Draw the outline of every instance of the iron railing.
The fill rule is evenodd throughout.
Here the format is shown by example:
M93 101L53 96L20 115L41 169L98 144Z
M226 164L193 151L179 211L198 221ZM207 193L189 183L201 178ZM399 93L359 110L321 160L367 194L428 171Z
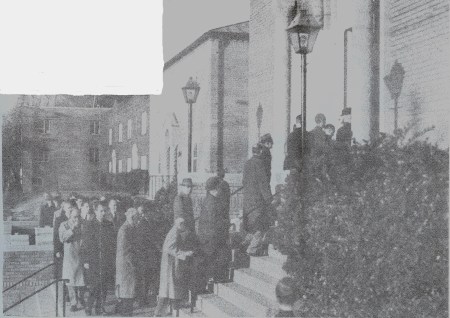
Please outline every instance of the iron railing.
M3 309L3 314L10 310L44 290L51 286L55 284L56 286L55 315L57 318L59 315L59 282L63 282L63 317L65 317L66 311L66 301L65 303L66 295L66 283L70 280L66 279L55 279L53 280L29 295L17 301ZM49 268L56 265L55 263L51 263L36 271L17 282L2 291L2 294L4 294L12 289L17 286L21 284L40 273Z

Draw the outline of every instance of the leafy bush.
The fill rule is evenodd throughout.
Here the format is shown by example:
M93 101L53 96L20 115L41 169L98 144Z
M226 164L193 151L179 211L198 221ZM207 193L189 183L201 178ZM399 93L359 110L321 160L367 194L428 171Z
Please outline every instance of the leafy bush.
M289 175L282 194L283 202L278 211L279 224L273 244L289 256L284 269L296 279L303 296L300 311L303 316L388 317L447 317L448 310L448 150L443 151L425 141L405 140L406 132L398 131L396 136L382 136L376 143L353 146L348 164L329 158L328 162L332 162L325 177L314 175L307 169Z

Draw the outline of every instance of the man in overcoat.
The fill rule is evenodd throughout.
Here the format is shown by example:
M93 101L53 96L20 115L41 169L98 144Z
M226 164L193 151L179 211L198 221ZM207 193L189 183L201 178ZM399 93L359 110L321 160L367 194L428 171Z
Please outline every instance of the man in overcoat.
M149 291L152 291L152 296L156 298L158 286L156 283L159 279L160 255L161 246L159 246L160 239L159 239L158 234L159 234L156 222L151 218L150 213L153 206L152 203L137 203L137 209L139 216L139 221L136 227L138 255L138 282L137 296L141 307L149 303Z
M71 207L70 201L65 201L61 204L61 208L54 212L53 225L53 247L54 247L55 277L59 279L62 278L62 271L64 251L64 243L62 243L59 237L59 229L61 224L69 219L72 206Z
M59 226L59 236L62 243L64 243L64 248L63 269L62 278L70 280L67 284L68 288L70 301L71 305L70 310L76 312L78 303L84 308L84 300L82 296L82 292L85 285L83 271L83 267L81 257L81 246L82 236L80 215L80 211L76 208L72 208L71 211L70 218Z
M284 170L300 169L302 158L302 151L303 153L302 146L302 116L298 115L296 118L296 123L292 132L288 136L286 144L286 156L284 162L284 167L283 165Z
M136 208L129 208L125 214L127 219L118 231L117 241L116 264L116 295L119 300L119 302L116 307L119 314L125 316L132 316L133 304L136 293L137 265L138 260L136 244L137 243L135 230L138 220L138 214Z
M219 280L223 280L228 278L228 265L231 260L231 249L228 243L226 245L225 242L229 242L229 229L231 224L230 215L231 192L228 182L224 180L225 175L225 171L223 168L219 168L217 172L217 176L219 177L221 182L219 183L217 196L221 204L219 212L224 221L223 236L224 241L221 243L221 247L219 251L218 259L217 278Z
M187 229L183 218L176 218L173 226L166 237L163 245L161 261L160 280L158 304L155 310L155 316L161 316L165 315L170 301L177 303L186 298L188 292L185 285L179 281L183 281L183 272L180 272L180 261L185 261L193 255L193 251L185 250L180 246L182 243L181 236Z
M270 184L271 176L271 165L272 159L271 150L273 146L273 139L270 133L268 133L261 136L259 144L262 146L261 149L261 159L263 160L264 164L265 171L268 177L269 182Z
M207 195L203 202L201 212L198 218L198 228L197 234L200 246L204 256L203 263L201 267L202 279L204 288L209 280L217 280L219 275L218 269L219 261L219 257L222 251L226 246L228 235L229 222L227 216L223 214L222 202L218 196L221 180L218 176L207 179L206 186Z
M174 220L178 218L183 218L187 229L195 234L195 223L193 211L193 205L192 200L190 196L192 192L193 187L193 183L191 178L185 178L179 186L178 193L174 200L173 206L174 216Z
M264 162L261 156L261 145L257 145L252 148L253 156L244 164L243 181L243 193L244 197L243 212L243 226L245 231L254 235L254 237L259 237L269 229L270 223L270 219L269 214L272 200L272 196L268 176L265 170ZM263 246L255 246L253 243L254 251L247 251L251 254L259 253Z
M115 258L114 260L115 250L115 232L113 223L105 218L107 208L105 202L95 202L95 218L91 220L84 220L84 226L82 248L82 259L84 268L85 280L89 294L85 311L87 315L91 315L94 302L97 316L105 313L104 306L108 288L113 281L114 271L113 273Z
M54 213L57 209L53 203L51 195L47 193L44 193L44 200L45 202L40 206L40 210L39 215L40 213L39 222L39 227L43 227L47 226L51 227L53 224L53 219Z
M308 146L310 150L308 158L308 166L311 172L315 177L320 179L323 175L324 168L325 164L325 160L327 148L326 141L326 135L324 131L324 128L326 124L326 118L324 114L320 113L315 116L316 127L308 133Z

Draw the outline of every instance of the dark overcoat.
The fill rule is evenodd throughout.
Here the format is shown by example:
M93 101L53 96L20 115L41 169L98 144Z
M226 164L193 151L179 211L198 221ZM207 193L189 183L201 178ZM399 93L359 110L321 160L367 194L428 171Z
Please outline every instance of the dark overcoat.
M271 170L272 156L269 148L268 148L264 146L263 145L261 154L261 158L263 161L264 165L264 169L267 175L270 184L271 176Z
M244 224L244 230L251 232L255 232L259 230L266 230L269 225L269 218L268 211L272 198L269 179L265 169L264 161L258 156L254 156L247 161L244 166L243 179L243 187L244 200L243 204Z
M53 202L50 202L50 206L48 202L44 202L40 207L40 210L39 215L40 213L39 222L39 227L43 227L47 226L52 227L53 225L54 213L56 210L55 205L54 207Z
M185 226L192 232L195 232L195 223L193 209L193 205L191 197L183 194L179 194L175 197L173 206L174 216L174 221L178 218L183 218L185 222Z
M302 128L294 128L294 130L289 134L287 139L286 150L287 154L284 163L284 170L296 169L300 168L300 164L302 157Z
M197 232L198 238L202 251L207 255L213 254L219 246L221 241L227 240L224 229L228 230L227 221L223 215L223 210L220 199L208 193L202 204L201 212L198 218L198 223Z
M105 219L100 222L95 218L95 219L83 222L83 239L81 252L83 264L89 264L89 269L85 269L85 280L87 285L92 285L94 286L101 282L105 284L111 284L114 278L115 272L115 253L116 245L114 225L113 223Z
M160 264L160 250L159 243L158 230L156 224L153 220L143 217L140 221L136 227L137 239L137 243L136 245L137 249L139 272L143 275L152 275L158 272Z
M135 227L126 221L120 228L118 233L117 240L116 265L116 296L119 298L134 298L136 294L137 262L138 258L137 254L135 232Z

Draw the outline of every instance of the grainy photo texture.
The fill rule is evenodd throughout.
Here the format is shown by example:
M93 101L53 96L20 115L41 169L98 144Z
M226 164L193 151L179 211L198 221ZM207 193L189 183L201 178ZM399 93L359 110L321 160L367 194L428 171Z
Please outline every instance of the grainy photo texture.
M450 67L449 4L446 0L421 1L399 0L254 0L230 1L227 12L212 1L194 1L189 5L166 0L165 48L171 54L165 58L163 94L157 96L117 95L0 95L1 107L10 107L2 125L3 209L3 314L13 316L170 316L211 317L448 317L448 116ZM182 14L193 23L183 23ZM193 40L183 38L190 31Z

